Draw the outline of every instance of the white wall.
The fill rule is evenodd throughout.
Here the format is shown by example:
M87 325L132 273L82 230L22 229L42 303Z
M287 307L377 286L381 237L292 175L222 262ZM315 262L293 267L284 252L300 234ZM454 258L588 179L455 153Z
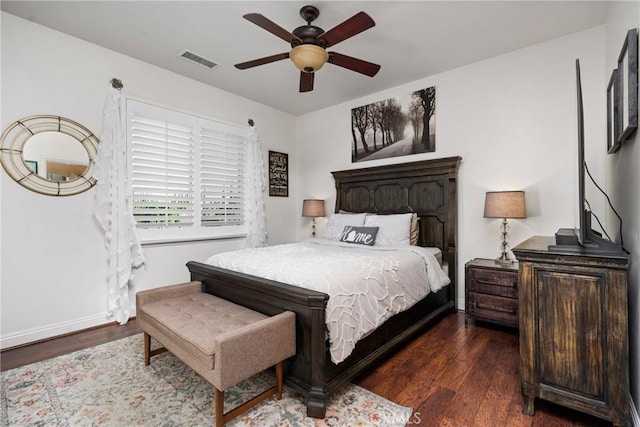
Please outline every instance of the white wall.
M58 114L82 123L97 134L101 132L102 112L112 77L120 78L125 85L123 93L182 110L239 123L246 123L248 118L253 118L266 156L268 149L289 153L291 194L296 193L295 117L271 108L177 75L139 61L2 12L1 30L2 76L1 88L2 130L18 118L38 114ZM93 217L93 191L70 197L53 197L37 194L20 186L4 173L0 171L2 256L1 261L1 348L108 322L106 315L106 254L101 233ZM132 304L136 291L189 279L185 263L190 260L203 260L217 252L241 247L242 239L199 243L146 247L147 266L136 272L131 291ZM270 244L294 241L296 232L290 226L299 215L299 206L294 198L266 197L267 225Z
M480 62L303 116L297 120L297 140L306 142L298 150L299 169L306 172L301 177L299 198L314 197L327 199L327 209L332 213L335 200L333 181L329 171L460 155L462 159L459 176L458 246L458 307L464 308L464 263L475 257L494 258L500 254L499 220L482 218L485 192L492 190L525 190L528 218L521 220L511 220L510 242L515 245L533 235L553 235L560 227L573 227L577 202L577 137L575 59L580 58L585 109L586 157L594 177L604 186L605 178L604 139L606 135L604 93L604 28L603 26ZM367 162L351 163L350 108L436 85L436 152ZM298 237L308 236L308 222L299 219ZM603 212L602 201L594 196L592 203L596 212Z
M640 423L637 416L640 411L640 222L640 143L639 131L634 136L623 144L617 153L607 156L607 189L614 206L623 220L623 239L625 248L630 251L629 260L630 267L628 276L629 296L630 368L631 386L631 393L636 406L635 417L636 426ZM626 34L629 29L640 27L640 2L614 2L609 6L606 24L606 41L605 72L608 79L613 69L617 67L617 60ZM610 214L608 220L609 229L616 231L616 236L619 237L619 223L614 214Z

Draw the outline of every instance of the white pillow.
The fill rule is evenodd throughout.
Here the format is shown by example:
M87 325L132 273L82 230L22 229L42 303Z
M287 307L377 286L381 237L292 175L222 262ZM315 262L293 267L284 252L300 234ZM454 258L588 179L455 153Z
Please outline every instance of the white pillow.
M410 234L412 217L412 213L404 214L376 215L368 215L365 219L364 226L371 227L377 226L379 229L375 243L376 246L387 246L410 245Z
M360 214L332 214L329 218L327 225L325 229L324 238L338 241L341 237L345 226L363 226L366 214L362 213Z

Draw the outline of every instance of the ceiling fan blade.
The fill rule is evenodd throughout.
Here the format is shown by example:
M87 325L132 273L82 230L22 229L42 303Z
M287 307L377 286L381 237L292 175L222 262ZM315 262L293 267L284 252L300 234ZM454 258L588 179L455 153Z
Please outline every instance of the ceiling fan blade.
M258 13L251 13L243 15L244 18L282 39L289 43L295 40L301 43L302 41L299 37L286 30L267 18L262 15Z
M329 57L328 62L341 67L372 77L381 69L380 65L369 62L342 54L335 52L329 52Z
M350 18L326 32L320 35L316 39L321 43L325 43L324 47L329 47L347 39L368 29L376 25L371 17L364 12L359 12L359 13Z
M301 71L300 80L300 85L299 92L308 92L313 90L314 81L314 77L315 73L308 73Z
M235 67L242 70L250 68L257 66L266 64L289 58L289 52L279 54L261 58L237 64L235 64Z

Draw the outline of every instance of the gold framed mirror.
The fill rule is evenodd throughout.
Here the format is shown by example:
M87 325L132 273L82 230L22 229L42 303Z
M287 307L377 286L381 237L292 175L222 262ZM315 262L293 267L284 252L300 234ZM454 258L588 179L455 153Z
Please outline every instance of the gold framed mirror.
M99 140L92 132L82 125L65 117L50 115L35 115L16 121L7 128L0 138L0 160L6 172L18 183L24 187L37 193L54 196L67 196L81 193L93 187L97 182L93 175Z

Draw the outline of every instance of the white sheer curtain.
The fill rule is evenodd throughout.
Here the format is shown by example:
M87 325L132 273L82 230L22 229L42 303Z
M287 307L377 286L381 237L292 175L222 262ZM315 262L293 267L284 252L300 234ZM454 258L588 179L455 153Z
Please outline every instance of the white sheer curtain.
M143 265L145 261L140 242L135 229L135 221L133 217L132 202L128 176L126 139L124 128L125 113L119 89L111 87L104 110L103 127L96 160L96 178L95 217L104 231L105 243L108 254L108 316L123 324L127 323L130 316L131 306L129 299L129 282L132 277L132 269Z
M246 241L245 246L249 248L260 247L266 246L267 238L265 209L264 204L264 195L266 186L265 171L262 149L254 126L250 126L249 133L248 147L246 158L246 186L245 209L245 220L248 230L248 235Z

